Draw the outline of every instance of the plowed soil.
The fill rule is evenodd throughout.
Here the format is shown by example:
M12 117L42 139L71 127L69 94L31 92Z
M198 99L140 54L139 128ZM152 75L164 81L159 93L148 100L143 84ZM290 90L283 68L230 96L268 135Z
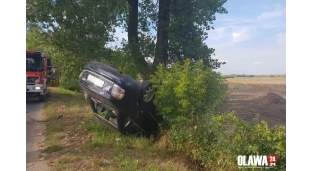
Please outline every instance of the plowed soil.
M260 120L265 120L269 126L282 125L286 126L286 80L282 83L280 79L270 79L270 81L265 83L265 84L260 82L262 81L254 82L251 80L255 78L247 78L241 81L235 78L231 78L233 79L229 79L229 99L225 105L224 104L223 112L235 111L237 116L245 121L250 123L254 123L257 121L255 119L258 115ZM245 80L250 79L250 82Z

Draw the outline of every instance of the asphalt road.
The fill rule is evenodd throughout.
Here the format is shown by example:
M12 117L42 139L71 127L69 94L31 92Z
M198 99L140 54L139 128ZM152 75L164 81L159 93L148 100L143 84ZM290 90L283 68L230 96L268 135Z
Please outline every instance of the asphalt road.
M40 102L26 102L26 112L27 110L26 117L26 170L29 171L48 171L50 167L46 164L45 160L41 160L45 157L41 155L40 149L41 144L42 146L42 141L45 135L45 122L39 122L44 120L44 116L42 114L44 103Z

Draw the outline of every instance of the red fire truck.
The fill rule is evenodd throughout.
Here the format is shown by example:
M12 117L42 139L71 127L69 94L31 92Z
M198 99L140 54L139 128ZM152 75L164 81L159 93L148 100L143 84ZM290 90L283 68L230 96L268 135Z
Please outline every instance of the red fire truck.
M46 56L43 52L30 50L26 50L26 98L39 98L39 101L44 102L46 98L47 92L47 87L55 87L59 86L59 82L60 72L58 68L56 67L52 67L51 63L51 59ZM59 73L58 75L54 73Z

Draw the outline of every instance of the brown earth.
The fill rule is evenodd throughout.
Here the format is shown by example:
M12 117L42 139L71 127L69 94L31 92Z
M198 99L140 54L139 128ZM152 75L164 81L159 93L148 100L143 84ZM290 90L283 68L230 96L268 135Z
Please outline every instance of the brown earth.
M260 120L265 120L269 126L280 125L286 126L286 84L274 84L274 82L271 84L263 84L241 83L236 82L229 80L229 100L224 104L223 112L235 111L236 115L240 118L250 123L256 123L256 118L258 114Z

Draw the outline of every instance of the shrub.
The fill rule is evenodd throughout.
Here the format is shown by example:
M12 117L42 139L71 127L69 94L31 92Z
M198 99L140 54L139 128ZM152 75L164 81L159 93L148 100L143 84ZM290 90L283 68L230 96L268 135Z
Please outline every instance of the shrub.
M256 125L250 125L239 120L233 113L223 114L216 114L216 109L226 100L227 90L226 78L206 67L199 61L194 64L189 60L185 60L183 64L178 63L174 64L171 70L167 70L163 65L158 66L156 73L152 77L152 81L157 89L155 103L160 114L170 123L169 131L167 131L167 140L169 149L183 153L204 167L213 170L238 170L237 159L237 155L266 155L275 154L279 157L277 165L272 170L286 170L286 134L285 127L281 126L272 128L269 128L266 122L262 121Z
M268 127L267 123L263 121L258 124L253 126L241 121L232 113L227 114L213 115L202 115L197 125L193 125L191 121L184 121L183 124L175 125L171 130L168 139L169 149L176 151L183 152L192 159L200 162L201 165L212 170L238 170L237 161L237 155L263 155L276 154L278 157L278 165L270 170L286 170L286 131L284 126L280 126L272 128Z
M80 88L77 83L77 80L83 68L83 67L87 60L79 57L73 56L72 54L66 53L68 54L64 54L55 60L60 64L62 74L60 78L60 86L66 89L75 91L80 90Z
M171 122L183 120L196 117L200 114L205 114L209 111L215 110L226 98L226 91L227 87L226 80L221 75L214 72L211 68L207 68L204 66L202 61L198 61L194 64L188 59L182 64L178 63L174 64L171 70L169 71L162 65L158 66L156 71L151 80L154 83L157 90L155 101L157 108L162 116Z

